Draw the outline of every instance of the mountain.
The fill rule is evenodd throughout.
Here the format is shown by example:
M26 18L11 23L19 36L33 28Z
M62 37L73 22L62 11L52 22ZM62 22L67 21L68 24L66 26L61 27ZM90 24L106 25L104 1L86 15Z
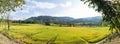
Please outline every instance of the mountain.
M46 16L40 16L36 17L32 17L27 19L28 20L32 19L30 20L43 20L41 19L48 20L50 19L55 20L55 19L62 20L73 20L75 18L67 17L58 17Z
M95 17L82 18L76 19L72 22L78 23L80 22L89 23L93 23L97 22L97 23L101 22L102 18L101 16L97 16Z
M25 20L25 22L29 22L27 21L35 23L47 24L49 23L60 24L66 24L74 20L74 18L68 17L59 17L47 16L39 16L37 17L32 17Z
M61 24L100 24L100 23L102 19L102 17L100 16L93 17L81 18L76 19L69 17L60 17L46 16L40 16L36 17L32 17L25 20L26 21L28 21L36 23L40 23L45 24L43 23L48 23Z

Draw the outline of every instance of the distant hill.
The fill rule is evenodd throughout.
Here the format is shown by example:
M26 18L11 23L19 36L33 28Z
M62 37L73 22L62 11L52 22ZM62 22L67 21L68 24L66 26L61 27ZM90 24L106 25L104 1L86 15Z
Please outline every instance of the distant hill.
M74 20L74 18L68 17L58 17L46 16L39 16L37 17L32 17L25 20L29 21L40 22L69 22Z
M102 18L101 16L97 16L95 17L91 17L85 18L81 18L73 20L73 22L77 23L81 22L86 23L96 23L97 21L97 23L101 22Z
M84 18L80 18L76 19L69 17L60 17L46 16L40 16L36 17L32 17L25 20L26 21L30 21L36 23L48 23L61 24L78 24L76 23L81 24L99 24L101 22L102 18L101 16L92 17Z

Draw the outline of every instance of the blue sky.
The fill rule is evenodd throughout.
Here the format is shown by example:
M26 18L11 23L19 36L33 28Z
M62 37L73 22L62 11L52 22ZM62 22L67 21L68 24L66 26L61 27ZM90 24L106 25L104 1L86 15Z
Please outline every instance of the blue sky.
M55 16L59 17L66 16L76 18L83 18L88 17L101 16L101 14L93 10L95 9L91 8L90 8L86 5L88 4L85 4L79 0L26 0L26 4L24 5L23 6L23 10L16 9L18 10L15 12L11 12L11 18L15 20L22 20L32 17L43 16L47 16L45 15L50 16Z

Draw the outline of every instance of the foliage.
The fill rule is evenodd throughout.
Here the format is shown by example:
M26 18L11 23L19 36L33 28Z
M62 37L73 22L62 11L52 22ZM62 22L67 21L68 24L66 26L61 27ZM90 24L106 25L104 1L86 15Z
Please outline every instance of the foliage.
M34 23L39 24L51 25L55 24L53 25L66 26L81 26L79 25L84 26L100 26L100 21L101 23L102 17L100 16L92 17L88 18L90 17L86 18L80 18L76 19L69 17L59 17L45 16L40 16L36 17L32 17L25 20L21 21L21 23L25 23L34 24ZM15 23L19 23L19 21L12 21Z
M21 7L25 2L25 0L0 0L0 14L9 12L10 11L16 11L14 10L18 7Z
M15 40L20 42L24 42L30 44L45 44L50 40L56 37L57 36L56 40L55 41L56 44L78 44L76 43L81 44L87 44L87 42L94 42L99 41L105 37L105 36L109 34L109 31L105 29L109 29L106 27L101 27L103 28L99 27L64 27L50 26L46 26L38 24L24 24L18 25L20 24L14 24L11 28L11 30L7 32L9 36Z
M17 9L15 8L21 7L22 7L22 6L25 2L25 0L0 0L0 13L1 15L0 16L4 16L5 17L1 19L6 19L7 21L6 20L8 27L7 27L9 31L10 28L10 19L9 21L10 16L10 12L15 11Z
M110 31L111 30L115 29L116 31L116 33L120 34L120 24L119 26L120 22L120 1L118 0L80 0L86 3L87 2L90 4L87 6L95 8L95 10L101 13L102 13L103 19L103 23L104 21L109 23L110 27Z

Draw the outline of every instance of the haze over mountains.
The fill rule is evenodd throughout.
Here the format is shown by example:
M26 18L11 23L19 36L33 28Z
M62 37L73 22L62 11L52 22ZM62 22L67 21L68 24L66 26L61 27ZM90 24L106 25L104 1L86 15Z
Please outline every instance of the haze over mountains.
M83 18L77 18L77 19L70 17L59 17L47 16L40 16L36 17L32 17L25 20L35 20L33 21L40 20L52 20L65 21L69 21L82 22L80 21L87 22L98 22L102 20L102 17L100 16L91 17Z
M100 16L90 17L84 18L80 18L76 19L71 17L60 17L46 16L39 16L37 17L32 17L25 20L26 21L30 21L36 23L46 23L44 22L48 23L61 24L78 24L76 23L81 24L98 24L96 25L100 24L100 23L102 19L102 17Z

